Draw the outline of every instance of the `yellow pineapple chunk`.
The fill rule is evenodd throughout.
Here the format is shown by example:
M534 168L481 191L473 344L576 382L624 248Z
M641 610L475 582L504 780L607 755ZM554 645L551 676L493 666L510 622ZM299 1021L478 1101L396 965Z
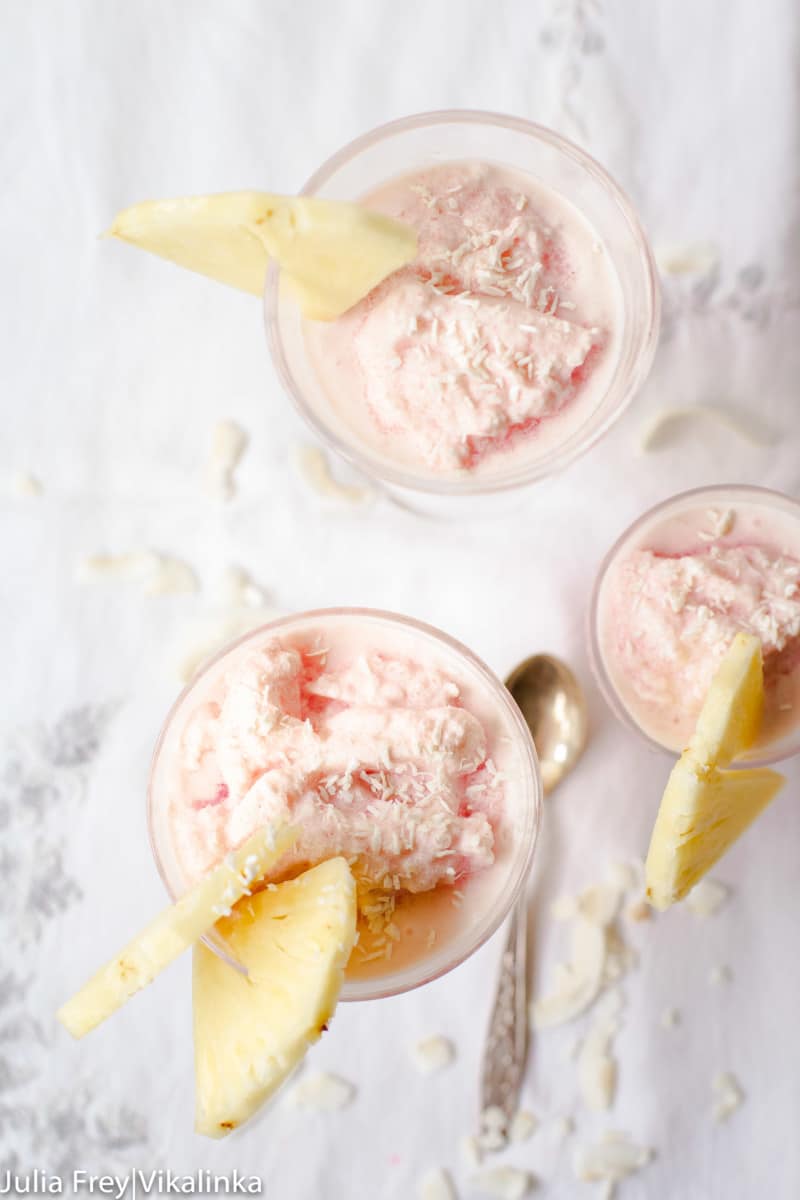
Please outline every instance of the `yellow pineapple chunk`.
M239 973L200 943L194 950L193 989L197 1133L222 1138L250 1118L287 1077L326 1027L337 1003L345 969L356 937L356 890L349 866L342 857L325 861L296 878L240 902L230 917L221 921L218 930L248 973Z
M758 734L764 707L763 669L760 638L740 632L734 639L713 679L698 719L689 747L696 761L714 766L726 766L752 746Z
M270 830L260 829L179 900L161 913L115 957L97 972L57 1013L58 1019L75 1038L82 1037L118 1009L134 994L149 983L187 948L203 937L240 898L249 893L251 885L262 878L292 845L298 836L293 829L285 828L276 834Z
M646 863L647 898L655 908L664 909L684 897L720 858L774 797L786 781L783 776L769 769L747 769L723 771L696 762L687 750L674 767L663 795L652 835Z
M413 260L417 251L416 232L408 226L358 205L312 197L289 197L259 192L236 192L205 196L143 202L119 212L108 233L186 268L255 295L263 295L268 260L274 258L306 317L318 320L333 320L355 304L385 277Z

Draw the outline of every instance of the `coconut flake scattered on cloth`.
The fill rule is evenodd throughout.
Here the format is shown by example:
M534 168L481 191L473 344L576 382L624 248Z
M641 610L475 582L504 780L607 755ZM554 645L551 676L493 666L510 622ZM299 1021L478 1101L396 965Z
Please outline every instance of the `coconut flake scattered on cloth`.
M572 922L570 958L568 962L557 964L554 973L554 986L548 994L531 1002L531 1018L534 1028L541 1029L565 1023L575 1018L593 1003L601 989L606 958L606 934L603 928L582 917L576 917Z
M440 1035L435 1035L418 1041L412 1048L412 1054L416 1067L424 1074L433 1074L449 1066L454 1060L456 1056L455 1047L450 1040Z
M587 1182L600 1182L607 1181L614 1185L644 1167L652 1160L654 1153L652 1149L636 1144L625 1133L607 1132L600 1141L578 1147L575 1152L573 1160L574 1173L577 1179Z
M7 490L10 495L20 498L38 498L44 493L44 487L40 480L32 473L25 471L17 471L8 479Z
M535 1181L532 1173L510 1166L501 1166L484 1171L473 1177L471 1185L480 1195L492 1198L492 1200L522 1200L532 1190Z
M265 608L269 602L268 594L246 569L238 566L230 566L222 573L217 590L219 602L227 608Z
M329 1073L321 1072L305 1076L288 1094L289 1103L295 1107L313 1111L337 1111L349 1105L355 1097L356 1089L354 1085L341 1077Z
M775 441L769 430L750 416L744 417L713 405L702 405L672 407L662 410L644 426L640 435L638 448L641 453L656 451L663 448L671 442L677 427L682 424L707 421L721 425L752 446L767 447Z
M464 1136L460 1139L459 1146L461 1157L464 1163L469 1169L474 1170L478 1168L482 1161L482 1151L476 1136L470 1134Z
M613 988L604 994L598 1001L594 1009L593 1022L582 1043L577 1062L578 1083L585 1105L595 1111L609 1110L614 1097L617 1075L617 1064L611 1053L613 1039L621 1028L621 1015L624 1003L620 988Z
M369 487L341 483L333 477L327 456L323 450L318 447L309 445L297 445L293 452L293 459L296 470L305 483L318 495L328 500L353 507L366 506L374 500L376 492Z
M529 1140L538 1128L539 1122L536 1116L528 1110L518 1110L514 1116L510 1124L508 1133L509 1141L513 1143L520 1143Z
M636 963L636 955L623 939L615 923L625 896L631 887L638 889L640 885L640 871L632 864L626 864L624 869L618 864L604 881L589 887L575 897L561 897L550 909L556 919L571 922L571 944L569 961L556 965L552 990L532 1003L530 1011L532 1024L538 1030L571 1021L591 1006L605 985L618 981Z
M680 1011L676 1008L672 1007L664 1010L661 1016L660 1021L661 1027L666 1030L672 1030L678 1027L681 1022L681 1016Z
M211 451L206 474L207 486L210 493L223 501L228 501L236 494L235 471L245 452L249 442L249 437L246 431L233 420L228 419L218 423L213 429Z
M432 1168L420 1179L417 1190L418 1200L457 1200L457 1193L450 1174L443 1168Z
M89 556L80 562L76 570L76 581L86 584L117 580L141 583L145 595L158 595L199 591L199 583L194 570L186 563L175 557L150 551L138 551L120 554L98 554Z
M712 1115L715 1121L722 1122L728 1119L744 1101L744 1093L736 1077L731 1072L724 1072L716 1075L712 1081Z
M729 897L730 891L728 887L720 882L711 878L706 878L699 881L688 895L684 901L684 906L699 917L708 917L714 915L719 910Z
M654 248L654 257L661 275L674 276L706 274L718 265L719 257L718 248L712 243L705 242L693 244L658 246Z

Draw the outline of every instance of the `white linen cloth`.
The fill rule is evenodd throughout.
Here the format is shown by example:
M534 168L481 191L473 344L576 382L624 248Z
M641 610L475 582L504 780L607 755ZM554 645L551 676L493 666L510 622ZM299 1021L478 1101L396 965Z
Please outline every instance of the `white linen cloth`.
M175 667L187 629L212 609L215 580L229 563L248 567L282 611L352 603L402 611L442 627L474 648L501 675L533 650L552 650L573 663L589 693L593 734L584 761L548 806L534 874L534 972L540 988L562 947L547 908L554 896L600 879L609 863L642 854L668 765L615 723L588 675L585 635L587 598L598 561L622 528L648 506L681 489L716 482L752 482L798 492L797 378L800 373L797 53L800 15L793 1L705 0L390 3L232 0L139 0L137 4L7 0L0 14L0 114L4 167L0 206L5 435L0 446L5 757L0 805L3 963L0 972L0 1165L21 1171L167 1169L257 1172L269 1197L409 1198L428 1167L450 1167L462 1195L470 1194L457 1140L475 1126L479 1059L500 939L437 984L393 1000L341 1007L307 1069L335 1071L358 1087L346 1111L311 1115L279 1103L255 1125L219 1145L193 1135L189 955L87 1041L74 1045L52 1019L56 1005L165 901L145 836L144 790L151 747L177 685ZM502 110L546 123L583 144L628 188L656 247L712 246L694 271L665 278L665 327L653 374L627 414L598 448L540 489L522 512L503 520L435 523L382 503L368 510L328 510L291 468L292 448L311 439L284 397L265 350L259 303L98 237L117 209L142 198L249 187L291 191L346 140L392 117L449 106ZM523 1100L544 1122L534 1138L497 1159L534 1171L547 1198L598 1195L572 1177L572 1149L610 1126L657 1150L656 1160L622 1187L625 1200L787 1200L800 1194L797 907L800 899L798 771L789 765L790 786L716 872L734 891L724 910L706 922L681 911L633 929L641 964L628 981L616 1106L601 1117L582 1110L568 1053L573 1027L534 1036ZM134 584L79 585L74 569L87 554L151 548L180 556L198 571L202 593L149 598ZM751 416L772 442L758 447L715 424L681 426L662 450L639 453L640 431L662 407L711 403ZM251 434L235 500L223 506L202 490L213 424L234 418ZM441 1075L421 1077L408 1047L434 1032L452 1037L459 1056ZM711 1122L711 1077L728 1069L740 1080L747 1099L726 1125ZM39 499L17 496L11 477L33 471L45 488ZM660 1028L661 1012L675 1005L684 1019L673 1032ZM709 968L728 963L733 981L712 987ZM573 1116L577 1131L563 1140L556 1117Z

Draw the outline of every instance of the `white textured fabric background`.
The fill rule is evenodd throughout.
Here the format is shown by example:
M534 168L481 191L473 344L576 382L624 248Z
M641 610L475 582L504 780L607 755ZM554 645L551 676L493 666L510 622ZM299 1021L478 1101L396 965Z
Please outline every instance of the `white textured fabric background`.
M281 1106L222 1145L193 1135L189 956L83 1044L72 1044L52 1019L56 1004L165 900L146 842L144 789L150 749L176 686L175 666L189 627L211 611L216 577L231 562L248 567L284 611L348 602L390 608L431 621L467 642L501 674L528 652L548 648L572 661L590 692L593 738L580 768L549 805L534 878L535 972L540 982L560 949L547 902L601 876L607 864L642 852L667 767L613 721L588 678L583 621L594 569L612 539L644 508L681 488L731 480L799 491L797 381L800 371L797 75L800 19L794 0L648 0L463 0L435 3L346 0L71 2L6 0L0 13L0 231L5 435L0 443L4 724L8 733L0 798L2 958L0 969L0 1167L99 1170L164 1167L258 1172L269 1197L406 1200L425 1168L445 1164L470 1196L456 1142L475 1120L479 1055L499 945L497 939L447 979L400 999L342 1007L311 1063L355 1082L358 1098L345 1112L310 1116ZM706 268L665 279L665 330L652 377L623 420L601 445L506 521L434 524L381 504L367 512L329 511L292 471L291 448L308 439L270 369L257 302L97 237L117 209L140 198L256 186L291 192L341 143L387 119L449 105L507 111L552 125L594 153L630 192L656 247L713 244ZM500 1159L534 1170L546 1198L598 1195L571 1174L572 1147L608 1127L627 1129L659 1156L621 1190L625 1200L787 1200L800 1195L797 911L799 898L797 772L790 766L790 786L717 873L735 889L726 909L706 923L681 911L633 930L641 965L628 981L617 1103L606 1120L581 1110L566 1049L574 1029L534 1038L524 1100L545 1122L537 1137ZM200 594L146 599L135 585L78 586L75 564L88 553L152 548L181 555L199 571ZM636 453L641 428L664 406L717 403L753 416L773 439L760 449L718 426L686 425L658 453ZM203 492L202 476L214 421L236 418L252 435L235 501L222 507ZM410 1061L408 1044L432 1032L452 1036L459 1058L448 1071L424 1081ZM711 1123L711 1079L721 1069L737 1073L747 1101L725 1126ZM13 496L12 475L33 470L46 488L40 499ZM734 969L730 985L712 988L707 969L719 961ZM672 1004L684 1012L680 1029L664 1032L658 1018ZM561 1144L554 1117L572 1114L578 1132Z

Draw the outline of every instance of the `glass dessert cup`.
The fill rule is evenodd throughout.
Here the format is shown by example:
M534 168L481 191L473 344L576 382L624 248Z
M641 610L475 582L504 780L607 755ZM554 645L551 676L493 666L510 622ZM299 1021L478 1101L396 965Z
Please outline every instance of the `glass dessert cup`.
M624 694L624 683L615 671L607 646L610 615L607 610L617 568L635 550L660 549L664 555L698 553L712 545L735 547L748 541L800 558L800 502L777 491L750 485L716 485L684 492L671 497L647 511L628 527L610 549L600 565L593 589L588 616L588 640L591 669L606 703L620 722L645 740L651 749L674 755L682 749L659 739L652 729L648 730L634 710L636 706ZM800 710L798 706L796 717L773 738L756 746L732 766L770 766L800 752ZM725 532L713 538L699 534L698 515L713 513L721 517L730 512L734 520ZM744 541L741 526L737 531L736 510L755 531ZM793 679L800 667L794 666L789 676Z
M173 901L189 886L176 847L170 812L170 764L176 765L185 723L221 676L220 667L227 667L270 640L328 628L360 634L412 656L414 662L447 671L479 704L481 715L488 713L494 738L503 744L504 760L514 764L504 796L504 820L496 831L496 862L466 878L456 892L443 884L414 898L408 910L435 897L442 904L433 909L432 923L446 910L447 933L409 961L372 973L358 973L358 962L346 976L341 999L372 999L397 994L436 979L464 961L495 932L516 901L531 865L541 817L542 791L538 763L530 733L506 688L475 655L450 637L422 623L390 613L354 608L336 608L293 615L270 623L229 644L204 666L175 702L166 719L153 754L147 798L149 836L158 871ZM216 933L206 941L217 954L237 965ZM470 911L470 889L479 889ZM463 919L458 907L464 894Z
M271 264L266 282L265 311L268 340L278 373L295 406L323 443L372 480L401 505L434 513L463 515L471 498L473 511L484 512L493 497L508 507L508 493L521 490L566 466L600 439L627 407L649 372L657 340L660 306L656 271L648 242L629 200L604 170L587 154L550 130L517 118L481 112L451 111L415 115L380 127L350 143L319 168L299 193L343 200L356 200L396 177L447 162L480 161L521 173L563 197L587 221L605 247L617 283L619 336L613 370L586 419L537 457L495 454L490 469L442 477L425 468L411 469L358 440L329 399L309 357L301 315L295 302L280 288L278 270Z

